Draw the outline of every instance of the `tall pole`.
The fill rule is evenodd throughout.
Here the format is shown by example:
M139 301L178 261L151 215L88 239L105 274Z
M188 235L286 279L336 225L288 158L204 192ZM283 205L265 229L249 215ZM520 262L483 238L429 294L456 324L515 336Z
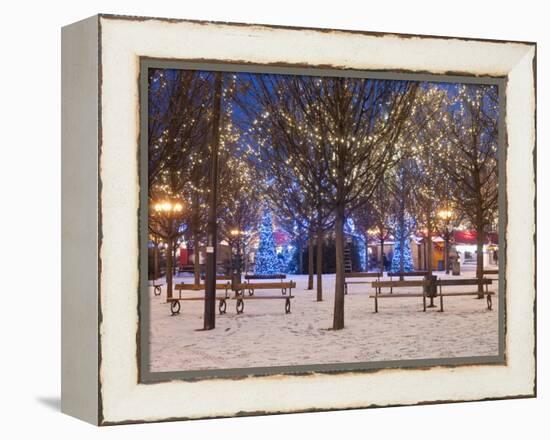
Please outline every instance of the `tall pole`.
M380 263L379 261L380 267L380 272L383 274L386 269L385 270L384 257L384 236L382 232L381 232L379 237L380 243L380 249L381 247L380 254Z
M316 236L317 244L316 264L317 270L317 298L316 296L317 301L323 301L322 286L322 264L323 248L322 250L323 242L323 233L321 228L319 226L317 233L317 238Z
M238 241L237 248L237 275L240 277L242 273L242 256L241 247L242 243L241 238L241 231L239 231Z
M155 281L160 277L159 272L159 243L155 240L154 242L153 240L154 248L154 266L153 281Z
M311 229L309 230L308 245L308 285L307 290L313 290L314 270L314 262L313 255L314 251L313 230Z
M165 275L167 287L167 297L168 299L172 298L173 288L173 258L172 260L173 252L172 254L173 245L172 236L170 235L167 240L166 259L166 273Z
M445 273L448 274L450 273L449 268L449 251L450 233L448 225L446 225L445 234L445 252L444 259L445 269Z
M221 102L222 90L222 73L217 71L215 75L212 132L212 144L211 159L210 180L209 209L207 227L206 268L205 293L204 324L204 330L215 329L215 311L216 289L217 227L217 201L218 179L218 154L220 139Z

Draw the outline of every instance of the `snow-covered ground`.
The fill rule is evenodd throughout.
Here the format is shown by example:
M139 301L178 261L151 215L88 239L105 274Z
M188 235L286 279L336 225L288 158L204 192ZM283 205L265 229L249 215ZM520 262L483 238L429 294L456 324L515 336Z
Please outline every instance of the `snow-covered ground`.
M445 313L440 313L434 308L422 313L422 298L379 299L379 313L375 314L373 300L368 295L374 292L370 284L349 285L349 293L345 298L345 329L337 331L331 330L333 313L334 275L323 275L324 302L316 302L316 290L307 290L307 275L292 276L288 278L297 282L297 288L293 289L292 314L284 314L284 300L257 300L245 302L244 314L236 315L234 299L227 301L227 314L216 316L216 329L208 331L195 331L203 327L203 301L184 301L179 315L171 316L169 306L165 301L165 291L159 296L154 296L150 287L150 368L152 372L313 364L348 362L361 362L491 355L498 355L498 294L494 297L492 311L487 310L485 300L479 300L474 296L445 298ZM269 295L281 295L280 290L256 291L256 296ZM474 277L473 269L464 268L462 278ZM490 289L498 293L498 283L494 282ZM198 292L188 292L184 295L197 296ZM454 291L464 291L464 287L455 287ZM177 280L192 282L191 277ZM433 272L439 276L447 277L442 273Z

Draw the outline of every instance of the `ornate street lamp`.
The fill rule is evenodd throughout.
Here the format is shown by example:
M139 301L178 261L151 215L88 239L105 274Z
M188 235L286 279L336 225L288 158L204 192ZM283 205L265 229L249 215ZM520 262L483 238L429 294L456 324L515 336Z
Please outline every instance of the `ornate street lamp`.
M438 216L443 223L443 229L442 233L444 240L445 249L444 250L444 257L445 273L449 275L449 243L452 232L452 228L450 226L451 220L453 219L454 213L450 208L446 208L448 209L443 209L438 212Z
M172 282L173 278L173 250L174 238L177 237L178 229L175 221L182 215L184 207L182 203L176 200L162 200L151 204L155 215L162 219L162 231L158 231L158 235L162 237L166 242L166 268L167 298L171 298L173 290Z

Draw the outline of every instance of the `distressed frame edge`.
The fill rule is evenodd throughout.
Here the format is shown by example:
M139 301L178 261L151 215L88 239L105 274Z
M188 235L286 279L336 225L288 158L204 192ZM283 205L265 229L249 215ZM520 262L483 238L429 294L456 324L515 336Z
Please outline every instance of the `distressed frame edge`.
M373 71L351 68L342 70L313 67L283 66L264 65L255 63L241 64L234 62L210 61L210 62L185 59L167 60L139 56L139 65L138 88L139 92L138 105L140 116L138 159L138 171L140 183L139 236L140 246L140 255L138 261L140 268L140 285L138 289L138 329L136 335L137 341L138 383L151 384L173 381L229 380L271 376L295 376L358 373L370 374L389 369L401 370L437 368L452 368L491 365L506 365L506 285L504 276L506 268L506 227L507 217L506 172L507 150L505 117L506 109L506 88L507 78L500 76L459 76L410 72ZM498 354L482 356L469 356L453 358L425 358L412 360L349 362L333 364L311 364L285 365L270 367L247 367L227 369L189 370L179 370L160 372L154 372L149 369L147 364L150 359L149 338L150 321L148 315L150 310L148 293L146 252L147 222L147 196L144 188L147 184L147 159L146 138L142 135L147 129L147 96L146 71L153 68L216 71L229 73L236 72L245 73L320 76L338 76L356 78L364 78L429 82L480 84L489 84L497 87L499 95L499 144L503 146L503 159L499 157L499 216L503 220L499 226L499 234L502 239L502 249L499 261Z
M99 342L97 317L100 312L99 301L99 277L97 271L89 271L90 267L94 268L99 260L98 235L99 217L98 204L100 199L97 183L99 172L97 158L100 120L98 94L99 56L99 16L96 15L62 28L61 37L62 103L61 126L62 194L62 250L61 269L62 275L61 386L61 412L95 425L100 424L99 365ZM82 161L82 151L89 160ZM81 276L87 281L83 284Z
M406 39L411 38L449 40L453 40L469 42L496 43L507 43L523 45L536 45L536 42L523 40L508 40L484 38L452 36L425 34L402 33L390 31L370 31L354 29L330 28L272 24L226 21L161 17L104 13L99 13L98 18L103 19L144 22L147 21L159 21L169 23L187 23L203 25L215 25L228 26L238 28L257 27L275 30L308 31L312 31L322 33L335 33L352 34L378 37L391 36Z
M516 398L525 398L536 397L536 215L535 217L534 231L535 249L535 256L534 312L534 322L535 326L534 339L535 345L534 355L535 365L533 390L532 394L522 394L507 396L474 399L458 400L442 400L400 404L357 406L329 408L315 408L290 411L264 411L248 412L244 411L233 415L227 415L188 417L170 417L165 419L153 420L135 420L109 421L104 419L103 414L100 415L100 425L113 425L131 423L160 422L178 420L189 420L211 418L220 418L242 416L296 413L318 411L327 411L345 409L354 409L380 407L406 406L442 403L484 401L498 400ZM535 46L535 53L533 57L533 64L532 71L534 79L533 83L535 96L533 113L534 121L534 140L532 152L533 160L533 164L536 166L536 43L527 43L519 42L523 44ZM487 42L494 41L500 43L506 43L506 41L498 40L479 40L468 38L458 40ZM535 166L534 173L535 188L534 191L534 206L536 210L536 168ZM99 17L123 19L132 19L119 16L101 15ZM419 38L430 38L432 37L418 35ZM212 22L200 22L207 24L217 24ZM183 21L194 21L190 20L174 20L178 22ZM169 22L174 21L169 19L161 19ZM148 18L144 18L138 21L150 20ZM317 30L313 28L304 28L307 30ZM327 32L327 29L321 29L322 32ZM291 29L298 30L302 28L293 28ZM370 34L367 32L359 32L365 34ZM222 24L234 24L232 23L219 23ZM277 27L268 25L266 27ZM444 37L434 37L437 38L446 38ZM453 36L448 38L455 39ZM387 34L383 32L382 36Z

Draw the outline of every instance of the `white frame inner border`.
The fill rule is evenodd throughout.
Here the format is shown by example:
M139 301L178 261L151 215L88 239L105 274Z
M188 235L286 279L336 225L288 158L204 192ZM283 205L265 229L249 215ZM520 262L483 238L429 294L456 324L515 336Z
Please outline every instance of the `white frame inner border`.
M535 144L535 108L534 69L535 46L531 44L355 33L340 31L277 28L255 25L248 26L153 19L143 20L100 16L100 58L101 150L100 158L102 243L100 250L100 303L101 307L100 344L101 353L100 376L102 423L231 416L246 413L273 413L325 409L416 404L423 402L475 400L533 395L536 369L534 320L535 288L535 182L533 153ZM255 377L239 380L225 379L139 384L136 338L138 327L139 244L138 239L139 178L138 171L139 127L139 57L265 64L279 63L365 70L396 70L439 74L457 72L472 75L506 76L507 183L506 328L506 365L435 367L427 369L391 369L374 372Z

